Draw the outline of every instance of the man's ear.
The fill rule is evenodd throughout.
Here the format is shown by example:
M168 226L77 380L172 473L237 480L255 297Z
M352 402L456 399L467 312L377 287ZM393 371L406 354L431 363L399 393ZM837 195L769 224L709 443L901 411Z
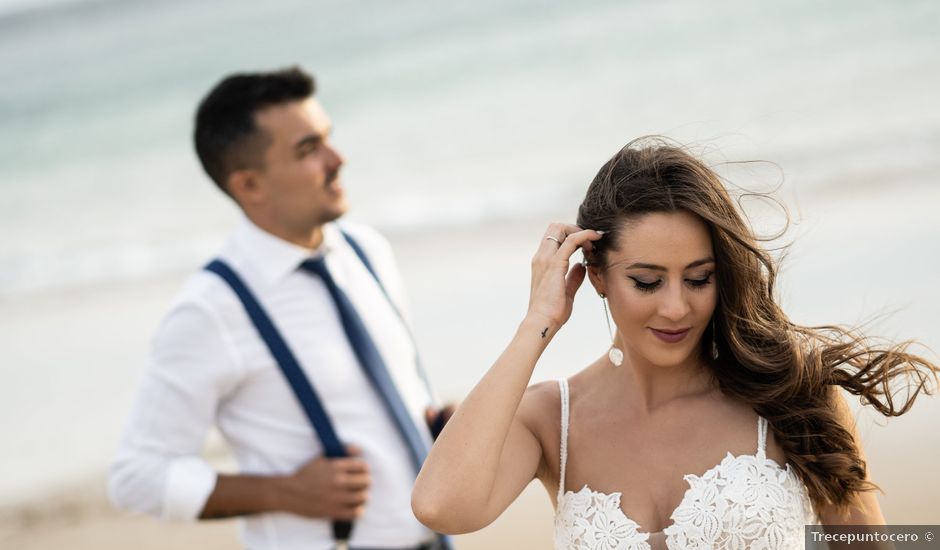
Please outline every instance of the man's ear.
M227 179L227 188L229 192L239 205L255 204L264 198L264 190L257 171L249 168L232 170Z

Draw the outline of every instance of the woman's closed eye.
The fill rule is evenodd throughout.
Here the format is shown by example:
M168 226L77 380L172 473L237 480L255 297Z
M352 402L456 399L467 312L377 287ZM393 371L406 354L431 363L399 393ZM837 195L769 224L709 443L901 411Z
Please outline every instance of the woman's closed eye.
M662 279L659 279L651 281L641 279L641 278L630 276L629 278L634 282L634 286L638 289L645 292L651 292L657 288L662 285Z
M662 285L663 279L648 280L638 277L628 276L634 283L634 287L639 290L645 292L653 292ZM700 289L705 287L711 283L713 272L709 272L700 277L685 279L685 282L691 287L695 289Z
M701 288L706 286L712 282L712 278L713 272L707 272L700 277L694 278L686 279L686 282L695 288Z

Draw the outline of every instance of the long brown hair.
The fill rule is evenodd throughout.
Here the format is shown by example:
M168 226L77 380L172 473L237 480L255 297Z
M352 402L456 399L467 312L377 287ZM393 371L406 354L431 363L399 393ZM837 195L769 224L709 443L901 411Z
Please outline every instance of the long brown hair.
M866 466L851 433L841 424L833 402L838 385L887 416L898 416L909 410L919 392L931 393L930 380L936 381L940 367L907 351L912 342L879 344L854 329L831 326L804 327L791 322L775 300L776 263L747 224L716 173L684 148L657 137L647 137L631 142L600 168L578 210L578 226L607 232L601 240L595 242L589 261L604 269L608 250L617 244L624 219L654 212L687 211L699 217L709 228L715 254L718 301L711 328L702 337L702 355L707 360L723 394L745 403L768 421L787 458L804 483L815 506L830 505L843 510L857 501L858 494L876 487L866 479ZM715 341L720 357L714 361L706 350ZM903 392L897 383L906 382Z

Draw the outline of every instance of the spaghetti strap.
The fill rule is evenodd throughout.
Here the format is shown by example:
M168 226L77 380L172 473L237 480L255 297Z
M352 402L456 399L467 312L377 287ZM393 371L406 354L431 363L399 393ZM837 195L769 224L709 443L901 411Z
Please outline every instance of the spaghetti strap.
M768 425L767 420L760 416L759 415L758 422L758 446L757 455L764 458L765 454L767 427Z
M563 378L558 379L561 398L561 424L560 447L560 471L558 492L557 499L560 500L564 493L567 456L568 423L569 417L569 391L567 379Z

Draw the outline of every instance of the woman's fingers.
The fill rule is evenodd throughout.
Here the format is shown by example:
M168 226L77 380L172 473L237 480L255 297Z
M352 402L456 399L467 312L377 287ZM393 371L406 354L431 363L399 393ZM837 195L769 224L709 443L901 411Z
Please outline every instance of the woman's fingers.
M574 267L570 267L571 256L579 247L591 251L591 242L602 237L603 233L592 230L585 230L575 225L557 223L550 225L543 236L543 241L532 261L532 276L530 292L529 309L563 324L570 314L574 296L585 277L586 268L578 262Z
M586 274L586 268L582 263L577 263L571 267L566 278L566 294L569 301L573 301L575 295L578 289L583 282Z
M532 266L530 290L530 306L532 295L546 273L558 268L558 259L556 255L571 233L575 233L582 230L577 225L561 223L552 223L546 228L536 252L531 261Z
M542 241L538 249L537 255L552 256L563 244L570 234L581 231L581 228L576 225L560 223L551 223L544 232Z
M591 229L581 230L579 227L578 230L568 234L565 240L558 249L555 254L556 257L562 257L567 260L573 255L578 248L583 248L591 252L591 242L597 240L603 236L603 232L596 231Z
M556 223L549 226L536 254L532 259L533 269L533 288L539 276L547 266L558 266L562 261L566 265L570 258L578 248L582 248L588 252L592 251L592 242L601 238L605 233L589 229L582 229L576 225ZM558 237L563 234L563 238Z

